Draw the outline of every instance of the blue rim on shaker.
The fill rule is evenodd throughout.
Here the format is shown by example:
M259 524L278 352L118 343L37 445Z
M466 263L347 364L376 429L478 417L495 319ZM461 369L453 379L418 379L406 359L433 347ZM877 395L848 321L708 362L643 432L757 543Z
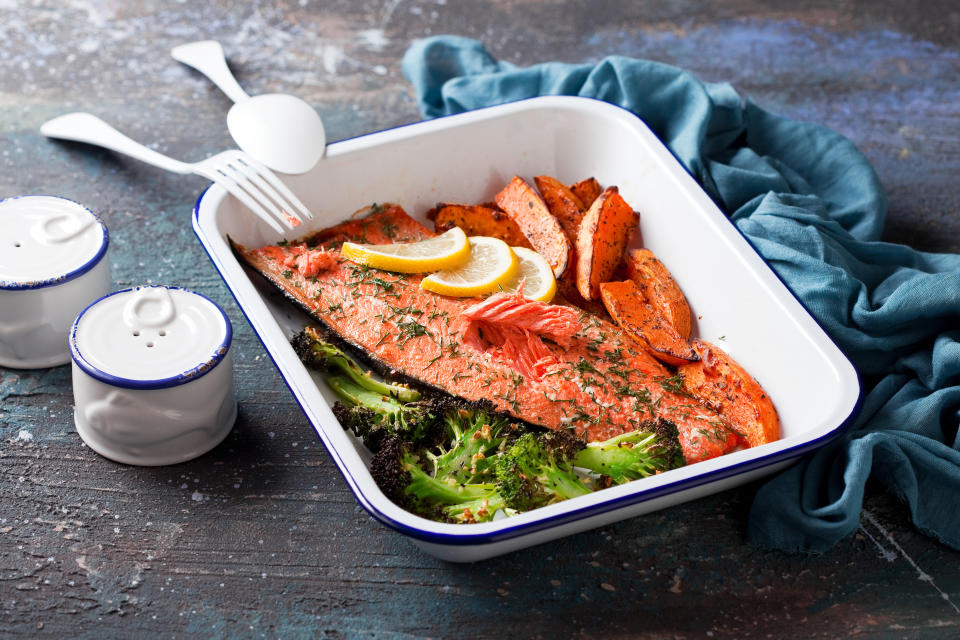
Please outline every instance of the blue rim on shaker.
M0 207L9 202L26 198L55 198L76 205L91 215L102 230L102 241L96 253L83 264L63 274L35 281L25 282L17 282L0 279L0 290L23 290L38 289L61 284L77 278L93 269L100 261L106 253L109 245L109 231L100 217L87 207L68 198L41 194L30 194L10 197L0 200Z
M143 287L133 287L112 292L94 301L81 311L74 322L69 335L69 348L71 357L78 367L92 377L112 386L139 390L162 389L174 387L196 380L214 369L226 357L232 342L232 325L226 314L220 306L204 295L182 287L155 285L148 285ZM174 376L152 379L136 379L119 376L106 372L92 364L84 357L77 343L77 333L79 324L86 313L101 302L116 295L129 293L150 287L165 289L169 291L180 291L197 296L211 305L221 315L224 325L224 338L208 357L202 362L193 367Z

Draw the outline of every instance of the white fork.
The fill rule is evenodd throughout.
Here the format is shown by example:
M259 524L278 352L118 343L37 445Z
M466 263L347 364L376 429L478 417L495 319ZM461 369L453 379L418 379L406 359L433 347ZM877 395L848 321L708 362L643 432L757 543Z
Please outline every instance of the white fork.
M279 233L299 226L305 218L312 219L312 215L299 199L266 167L241 151L233 150L222 152L196 163L185 163L159 153L129 138L99 118L89 113L77 112L64 115L48 121L41 126L41 133L48 137L94 144L134 158L174 173L200 175L220 185Z

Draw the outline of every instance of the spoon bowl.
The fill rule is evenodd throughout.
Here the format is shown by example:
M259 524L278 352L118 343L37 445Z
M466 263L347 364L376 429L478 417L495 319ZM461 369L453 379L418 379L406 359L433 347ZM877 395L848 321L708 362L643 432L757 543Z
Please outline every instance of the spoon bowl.
M240 86L228 68L222 47L217 41L207 40L182 45L172 49L171 54L175 59L199 71L218 86L234 103L227 115L228 130L240 149L273 170L288 174L300 174L309 171L324 154L326 145L325 129L317 112L303 100L287 94L267 94L250 97Z
M325 129L321 120L314 109L301 99L287 94L263 94L235 103L227 113L227 124L230 134L241 149L276 171L288 174L298 174L308 172L324 154L326 143Z

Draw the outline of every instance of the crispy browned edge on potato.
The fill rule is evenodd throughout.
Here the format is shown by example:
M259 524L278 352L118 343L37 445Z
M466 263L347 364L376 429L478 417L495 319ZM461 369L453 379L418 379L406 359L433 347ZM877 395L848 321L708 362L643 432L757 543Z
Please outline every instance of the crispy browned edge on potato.
M611 186L604 190L587 211L580 226L576 243L577 262L576 267L576 281L579 292L586 300L598 300L600 293L599 287L602 282L611 281L623 259L624 252L638 225L638 216L619 194L617 187Z
M534 178L535 183L545 203L552 214L556 217L564 231L573 243L576 239L580 224L584 214L584 208L580 199L564 184L550 176L541 175Z
M570 190L580 199L584 210L588 209L600 194L603 190L600 183L592 176L569 186Z
M717 412L741 437L751 447L773 442L780 437L779 418L773 402L758 382L740 365L722 349L702 339L694 339L691 346L699 356L699 361L678 367L678 373L682 374L684 387L690 395Z
M438 203L432 212L435 229L437 233L442 233L456 226L461 228L469 236L488 236L501 239L511 246L521 246L527 248L532 248L531 244L514 221L503 211L482 205L472 205L453 203Z
M600 292L603 303L612 318L625 332L639 341L649 353L662 362L674 366L685 364L700 359L686 339L679 335L668 320L663 315L644 295L643 291L631 279L626 281L601 283Z
M550 265L556 277L560 278L569 266L572 243L557 220L542 199L528 183L518 176L514 177L495 197L496 204L515 221L532 246Z
M625 260L627 276L643 291L645 297L654 308L658 309L673 326L677 333L685 340L689 340L691 329L691 316L687 299L669 271L659 259L648 249L636 249L628 252Z

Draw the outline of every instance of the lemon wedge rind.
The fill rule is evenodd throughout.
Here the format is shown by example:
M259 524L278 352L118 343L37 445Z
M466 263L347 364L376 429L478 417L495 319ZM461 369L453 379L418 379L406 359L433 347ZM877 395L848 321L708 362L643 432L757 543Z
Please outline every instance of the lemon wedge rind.
M466 234L458 227L454 227L444 233L437 236L416 242L384 245L373 245L344 242L341 248L341 255L348 260L382 270L404 273L419 273L450 269L454 269L469 260L471 255L471 246Z
M456 268L439 271L425 277L421 282L421 288L438 294L459 297L469 297L487 294L500 290L503 283L511 281L518 268L518 262L515 252L501 239L483 236L473 236L469 238L470 250L470 258Z
M512 247L518 261L518 268L512 279L501 285L503 291L507 293L516 293L519 289L523 282L523 296L530 300L548 303L554 298L557 290L556 280L552 269L547 261L538 252L522 247Z

